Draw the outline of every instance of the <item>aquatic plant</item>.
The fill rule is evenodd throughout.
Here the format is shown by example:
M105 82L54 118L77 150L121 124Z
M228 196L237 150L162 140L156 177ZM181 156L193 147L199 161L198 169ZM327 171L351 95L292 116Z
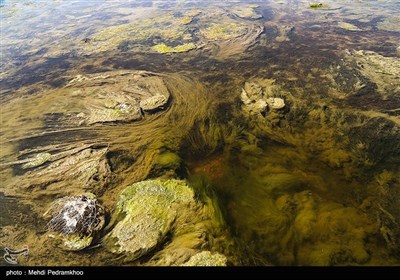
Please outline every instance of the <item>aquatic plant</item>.
M319 2L314 2L316 3L311 3L309 4L309 8L316 9L321 8L325 7L323 6L325 5Z

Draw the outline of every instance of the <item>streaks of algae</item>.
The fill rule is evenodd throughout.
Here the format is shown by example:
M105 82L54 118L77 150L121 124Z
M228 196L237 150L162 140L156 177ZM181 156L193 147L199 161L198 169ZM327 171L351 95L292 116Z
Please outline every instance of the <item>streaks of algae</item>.
M399 244L396 238L397 229L395 224L400 218L398 211L393 207L399 203L388 198L399 190L400 185L389 176L380 176L379 165L396 165L400 151L398 126L388 118L361 116L356 112L331 105L324 105L325 101L315 98L311 107L305 93L298 89L294 93L286 90L274 80L253 79L258 83L263 94L273 93L284 97L288 102L288 110L245 115L247 126L229 142L225 141L222 157L223 168L208 168L206 163L192 169L206 174L213 179L213 186L228 199L222 203L245 252L248 256L243 261L248 264L311 265L383 264L390 254L387 249L370 251L371 247L379 247L379 238L386 240L387 248L394 252ZM380 177L383 185L389 180L391 195L382 198L385 206L381 207L375 202L368 206L368 201L375 195L363 181L375 182L374 174ZM204 130L202 140L217 138L211 130ZM190 151L202 146L188 138L188 142L195 143ZM396 259L389 257L388 263L395 263ZM389 127L385 133L378 132L384 127ZM372 207L374 215L367 211ZM378 127L371 123L381 123ZM208 164L215 166L214 160ZM375 190L375 183L370 187Z
M384 98L396 96L400 96L400 58L396 57L387 57L371 51L365 51L362 50L349 53L347 59L355 59L360 66L360 72L366 77L378 85L378 91Z
M39 214L57 197L91 191L103 199L106 206L112 208L121 190L132 183L155 177L170 178L184 177L193 170L204 170L213 181L200 180L199 187L191 186L202 202L223 207L222 211L215 207L199 211L214 212L219 225L224 223L224 212L237 236L237 243L219 233L220 226L203 224L198 211L181 213L182 223L190 225L194 218L202 227L190 226L171 237L173 241L151 256L148 265L184 263L204 249L222 252L230 260L239 258L241 264L332 265L365 264L387 265L399 263L399 189L398 160L400 152L399 123L396 115L350 108L331 95L315 96L307 92L310 88L301 83L282 82L285 73L274 74L265 70L274 79L252 78L268 96L283 98L286 104L285 109L248 115L236 104L245 81L232 85L228 83L208 89L194 78L181 74L157 74L170 94L172 103L168 109L133 123L89 126L90 122L80 124L73 119L83 110L89 114L85 101L101 102L124 90L140 99L142 87L131 89L136 76L119 72L80 76L63 89L45 89L33 86L15 92L15 98L3 103L2 132L8 146L1 151L3 157L15 163L2 166L0 173L3 184L0 189L8 195L18 195L22 201L33 205L32 212ZM148 35L153 42L145 46L145 50L159 43L173 48L182 43L197 43L196 39L218 47L219 57L229 57L251 46L264 28L255 21L232 19L217 10L209 19L201 18L202 14L153 17L149 28L131 23L125 24L119 29L97 34L85 45L89 53L127 46L124 40L142 43ZM31 245L32 256L22 264L58 264L62 259L63 265L92 264L121 264L101 248L93 253L72 254L58 252L56 241L37 235L38 229L24 229L8 226L2 229L1 243L19 247L17 240ZM397 60L376 53L354 52L348 56L366 66L349 74L357 74L356 78L346 79L336 90L344 101L353 89L357 94L367 80L376 84L380 94L389 97L397 92ZM33 155L47 152L52 154L46 165L38 165L29 170L20 170L20 163ZM340 20L340 9L330 10L333 16L323 20L334 22L364 15L365 11L352 15L355 3L347 1L350 6ZM184 171L185 161L189 158L202 160L203 167ZM204 194L215 188L221 196L219 201ZM125 109L124 100L101 105L112 108L119 104ZM233 30L224 30L217 20L225 21ZM224 100L229 106L218 109L215 104ZM108 94L97 95L101 88L107 89ZM217 233L208 235L208 229L203 231L208 226ZM120 31L122 41L111 33ZM228 98L217 93L229 91ZM245 29L235 29L239 21ZM204 160L209 155L214 156L212 161ZM156 93L148 89L143 95ZM199 17L189 22L186 17ZM197 242L208 238L209 243ZM240 248L241 252L234 251L232 247ZM324 14L323 10L312 14Z
M113 26L103 29L92 36L93 41L83 47L88 52L99 52L118 48L124 45L149 51L147 46L148 42L153 42L152 50L161 53L173 53L186 52L201 46L207 45L211 42L220 46L221 50L218 53L229 52L228 56L238 54L253 44L258 36L263 30L262 26L242 20L230 18L228 13L218 9L211 13L203 14L198 11L184 11L182 16L176 16L169 14L164 14L145 20L140 23L131 23ZM197 19L196 24L192 24L193 17Z

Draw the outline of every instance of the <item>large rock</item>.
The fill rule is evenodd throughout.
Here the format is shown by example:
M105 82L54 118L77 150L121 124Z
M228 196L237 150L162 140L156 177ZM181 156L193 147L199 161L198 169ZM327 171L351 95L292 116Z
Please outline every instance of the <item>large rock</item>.
M120 196L114 217L116 223L113 229L104 239L104 244L111 252L125 255L127 261L135 260L149 252L158 245L163 242L168 232L170 232L177 215L177 209L181 206L193 202L194 193L183 181L177 180L151 180L136 183L126 188Z
M61 100L56 104L51 104L52 111L45 120L46 124L57 126L64 125L68 126L100 124L107 123L131 122L140 120L144 118L142 110L148 112L166 109L169 104L170 93L164 82L164 77L153 73L141 71L113 71L109 72L85 75L78 75L69 82L62 90L66 97L68 95L68 101L62 102Z

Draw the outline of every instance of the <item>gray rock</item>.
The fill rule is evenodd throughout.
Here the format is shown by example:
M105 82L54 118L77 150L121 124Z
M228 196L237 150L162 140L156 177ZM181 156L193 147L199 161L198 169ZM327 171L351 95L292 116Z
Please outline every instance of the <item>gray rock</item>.
M51 213L51 218L47 225L48 227L48 231L56 233L56 238L62 239L62 245L65 250L77 251L88 247L92 242L94 237L103 227L105 222L103 209L93 194L89 193L82 194L84 195L66 197L55 201L45 215Z

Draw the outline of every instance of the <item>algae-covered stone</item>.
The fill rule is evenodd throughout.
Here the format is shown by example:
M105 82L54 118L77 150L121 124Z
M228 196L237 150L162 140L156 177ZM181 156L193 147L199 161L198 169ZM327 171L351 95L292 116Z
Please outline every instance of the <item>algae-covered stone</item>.
M168 99L166 96L159 94L153 96L143 100L140 103L140 107L145 111L151 112L159 109L165 109L166 104L168 103Z
M68 106L60 102L53 106L54 113L63 112L62 117L57 120L57 124L78 125L86 125L112 123L122 123L137 121L144 118L143 111L150 111L167 108L170 93L164 82L164 78L154 73L142 71L114 71L85 75L79 75L72 79L63 90L63 93L68 96Z
M127 122L130 121L134 121L142 119L142 114L140 108L137 103L138 102L132 101L128 101L124 102L118 102L111 108L104 107L102 108L97 107L91 108L89 117L87 123L90 124L112 122L119 122L123 121Z
M51 213L51 219L48 223L48 230L57 234L56 237L63 240L62 246L65 250L76 251L81 250L89 246L92 242L94 237L103 227L105 222L104 215L104 209L98 202L95 196L89 192L82 195L66 197L55 201L45 215Z
M184 181L178 180L169 180L163 181L158 179L156 180L150 180L136 183L128 187L121 193L114 216L115 225L111 232L104 238L104 244L111 252L125 255L127 261L134 260L148 253L158 245L163 242L167 234L171 229L177 215L177 208L193 201L194 194Z
M227 264L227 259L224 255L217 253L212 254L210 251L203 251L193 256L185 263L181 266L226 266Z
M43 164L48 161L51 157L51 154L49 153L40 153L36 155L26 163L22 165L22 169L25 169L37 167Z

